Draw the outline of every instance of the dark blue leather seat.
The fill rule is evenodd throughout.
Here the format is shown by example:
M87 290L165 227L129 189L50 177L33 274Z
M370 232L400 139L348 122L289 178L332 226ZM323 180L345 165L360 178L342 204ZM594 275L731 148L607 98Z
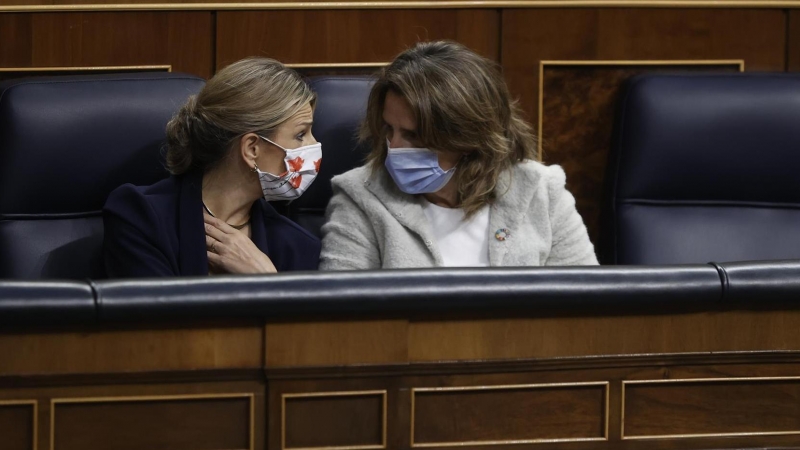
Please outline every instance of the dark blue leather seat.
M317 178L305 194L287 206L286 215L297 223L316 235L321 237L320 229L325 221L325 210L332 195L331 178L363 164L368 149L358 145L357 133L365 115L367 102L374 80L370 77L340 76L325 76L310 79L309 83L318 96L314 117L313 135L323 144L323 161Z
M142 185L152 184L167 175L160 157L166 122L191 94L198 92L204 83L202 79L187 75L149 73L37 78L0 82L0 278L32 279L41 278L101 278L102 208L109 191L127 182Z
M601 262L614 264L667 264L749 260L800 259L800 76L781 74L688 74L684 75L652 75L633 78L621 100L608 172L609 190Z

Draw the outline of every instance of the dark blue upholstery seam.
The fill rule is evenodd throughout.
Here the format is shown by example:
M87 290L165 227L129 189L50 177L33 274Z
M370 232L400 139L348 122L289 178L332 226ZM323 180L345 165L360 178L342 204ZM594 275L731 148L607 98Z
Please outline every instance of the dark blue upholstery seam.
M91 279L85 279L90 288L92 292L95 309L95 322L100 324L101 314L101 308L102 304L96 285L95 281Z
M0 105L5 94L5 93L21 86L57 84L66 84L73 83L77 84L82 83L108 82L127 81L162 80L185 80L206 81L199 77L191 76L173 77L136 78L101 79L81 80L62 80L58 81L54 80L48 81L36 81L24 82L12 85L0 92Z
M720 304L722 304L725 300L725 298L729 289L729 278L727 272L723 266L715 262L709 262L708 264L713 266L717 271L720 278L721 285Z
M619 204L640 205L669 206L692 206L715 207L724 207L728 206L743 207L766 208L800 209L800 203L763 202L734 201L732 200L659 200L637 199L616 199Z

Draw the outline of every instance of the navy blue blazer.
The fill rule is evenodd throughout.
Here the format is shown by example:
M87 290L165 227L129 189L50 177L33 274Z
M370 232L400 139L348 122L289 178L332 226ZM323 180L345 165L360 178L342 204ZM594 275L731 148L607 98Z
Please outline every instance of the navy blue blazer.
M107 274L110 278L134 277L187 276L208 275L209 271L206 249L201 187L202 173L194 172L179 176L172 176L150 186L140 187L127 184L115 189L110 195L103 209L104 229L104 261ZM279 272L298 270L317 270L321 245L319 239L277 212L263 198L254 203L251 212L251 238L257 247L269 257Z

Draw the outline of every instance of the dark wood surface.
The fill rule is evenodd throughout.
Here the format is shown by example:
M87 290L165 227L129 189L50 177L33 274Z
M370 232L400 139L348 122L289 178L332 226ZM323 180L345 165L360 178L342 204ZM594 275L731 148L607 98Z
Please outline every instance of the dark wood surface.
M282 413L285 418L285 446L289 448L347 446L381 446L383 442L383 411L384 407L383 394L336 395L342 392L333 392L317 397L290 397L285 399L285 408Z
M744 59L748 71L784 70L786 47L786 12L778 10L725 9L576 9L548 9L504 10L502 20L502 61L507 79L513 92L517 95L534 123L538 120L539 61L546 60L594 61L599 60L699 60Z
M0 400L0 448L7 450L31 450L34 445L33 441L34 413L34 409L32 404L5 404Z
M62 67L67 69L77 67L161 65L171 65L173 71L186 72L205 77L211 76L213 68L213 14L208 12L92 12L88 13L36 13L0 14L0 34L3 44L0 48L0 67L7 68L30 67Z
M494 10L343 10L339 11L245 11L219 12L217 18L217 69L246 56L266 56L288 63L317 64L321 63L338 64L388 62L397 54L419 40L452 39L463 43L490 58L497 59L499 55L499 12Z
M800 71L800 10L790 10L788 13L788 32L787 39L788 53L787 70L795 72Z
M56 403L54 421L55 447L60 450L80 450L92 448L113 448L122 450L147 449L235 449L244 449L250 447L250 398L211 398L191 398L160 400L129 401L111 398L105 399L92 399L83 403Z
M795 432L800 437L800 373L795 379L785 380L769 380L716 381L665 383L627 384L625 388L625 421L624 436L629 437L738 433Z
M123 436L125 443L113 448L249 448L251 416L254 448L285 448L381 446L385 420L387 448L411 448L413 423L415 444L464 443L463 448L479 448L487 441L526 441L517 448L578 449L661 450L790 446L800 441L795 431L800 415L800 310L776 311L721 311L705 313L575 317L464 318L443 316L427 319L301 321L234 326L199 325L162 329L128 327L115 331L90 329L37 332L3 332L0 337L0 402L36 400L39 449L47 449L54 437L55 448L98 448ZM13 430L14 447L30 445L30 407L0 406L0 430ZM673 437L644 440L659 434ZM253 414L249 410L249 397L253 398Z
M414 442L424 444L468 442L488 442L554 439L601 439L606 437L606 386L540 386L534 385L527 387L508 387L501 389L487 389L483 386L465 390L437 391L420 391L415 394L413 410Z

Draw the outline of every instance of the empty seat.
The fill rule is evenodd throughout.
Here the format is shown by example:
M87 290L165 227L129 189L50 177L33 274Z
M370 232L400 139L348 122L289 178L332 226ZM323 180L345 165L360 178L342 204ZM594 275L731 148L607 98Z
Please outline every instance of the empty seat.
M103 275L101 255L103 236L101 210L109 192L124 183L151 184L168 175L160 159L166 123L189 96L199 91L205 82L200 78L178 74L141 73L123 74L35 78L0 82L0 278L32 279L41 278L97 278Z
M800 76L781 74L686 74L682 75L650 75L634 78L622 96L609 163L606 218L600 262L616 264L665 264L749 260L800 259Z

